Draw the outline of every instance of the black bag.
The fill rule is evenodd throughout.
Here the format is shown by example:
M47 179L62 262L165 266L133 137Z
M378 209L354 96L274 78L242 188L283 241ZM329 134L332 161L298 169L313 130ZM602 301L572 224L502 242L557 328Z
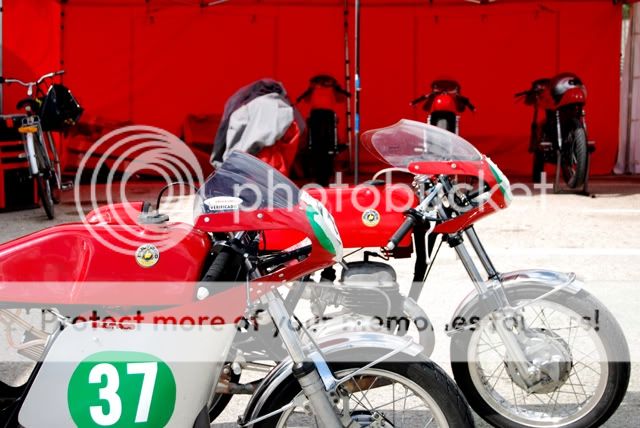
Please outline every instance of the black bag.
M76 124L82 114L83 110L68 88L60 84L53 84L49 89L45 98L39 114L42 128L45 131L64 131Z

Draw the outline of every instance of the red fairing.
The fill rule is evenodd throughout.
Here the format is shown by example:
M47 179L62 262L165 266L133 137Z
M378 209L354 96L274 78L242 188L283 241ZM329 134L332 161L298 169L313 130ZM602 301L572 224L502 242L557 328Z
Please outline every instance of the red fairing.
M195 228L207 232L263 231L267 234L281 234L280 242L288 244L286 248L299 244L301 239L308 238L312 247L312 251L308 257L301 261L293 261L286 264L284 268L279 269L252 282L251 289L251 298L256 299L271 288L278 284L313 273L320 267L331 265L335 255L326 250L319 241L310 223L304 213L307 207L306 202L300 201L298 205L292 208L275 209L271 208L253 210L202 214L196 219ZM267 237L267 244L271 247Z
M431 107L430 112L444 111L448 112L457 113L458 110L455 98L448 94L441 94L436 96L433 102Z
M129 303L165 304L191 300L195 294L194 285L200 276L211 245L208 235L185 224L171 224L165 229L154 232L141 226L97 225L91 226L93 233L100 238L95 238L84 224L74 223L52 227L0 245L0 301L43 302L50 304L105 304L111 299L122 305ZM158 263L149 268L142 267L137 263L135 253L139 246L155 242L160 237L175 244L163 250L160 246ZM114 293L113 284L100 288L91 282L110 282L117 281L145 283L135 287L130 286L121 293ZM126 238L131 241L130 247L121 251L115 251L104 244L100 240L119 248L123 246L114 235ZM21 282L32 282L28 287ZM163 282L163 287L154 283Z
M563 94L559 102L558 101L557 107L560 107L572 104L586 104L586 94L583 88L577 87L568 90Z
M510 197L506 196L501 186L494 175L485 155L481 161L457 161L435 162L414 162L409 165L409 170L416 174L426 174L436 176L440 175L477 177L484 181L490 189L490 199L478 207L474 208L448 220L437 224L434 229L434 233L456 233L462 231L484 217L507 207L510 202Z

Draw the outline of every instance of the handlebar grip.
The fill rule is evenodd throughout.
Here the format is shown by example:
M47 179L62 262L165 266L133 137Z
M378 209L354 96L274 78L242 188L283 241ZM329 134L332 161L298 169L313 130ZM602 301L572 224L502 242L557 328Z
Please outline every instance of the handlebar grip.
M6 83L5 82L5 78L2 76L0 76L0 84Z
M401 226L398 228L391 238L389 242L386 246L387 250L393 250L399 243L413 228L416 222L415 218L409 214L405 219Z

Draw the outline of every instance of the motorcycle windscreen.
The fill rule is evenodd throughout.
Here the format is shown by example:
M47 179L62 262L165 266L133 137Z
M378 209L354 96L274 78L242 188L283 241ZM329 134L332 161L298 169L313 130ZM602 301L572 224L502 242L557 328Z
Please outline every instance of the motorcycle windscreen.
M420 122L403 119L391 126L368 131L363 134L362 139L363 146L385 162L395 167L407 168L409 164L417 162L460 161L482 161L482 155L473 145L457 135L440 128Z
M291 209L299 204L300 190L294 183L272 167L252 156L237 151L231 153L227 159L214 173L209 176L197 194L195 210L195 218L203 214L219 214L225 212L266 210Z

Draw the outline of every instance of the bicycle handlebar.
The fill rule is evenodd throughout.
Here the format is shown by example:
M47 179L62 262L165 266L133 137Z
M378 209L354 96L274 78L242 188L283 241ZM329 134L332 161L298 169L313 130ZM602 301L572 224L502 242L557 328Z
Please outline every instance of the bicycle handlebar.
M31 82L25 82L19 79L13 78L7 78L0 75L0 84L11 84L15 83L25 87L34 86L41 84L45 79L52 78L56 76L64 74L65 72L64 70L60 70L55 72L51 72L43 75L35 81Z

